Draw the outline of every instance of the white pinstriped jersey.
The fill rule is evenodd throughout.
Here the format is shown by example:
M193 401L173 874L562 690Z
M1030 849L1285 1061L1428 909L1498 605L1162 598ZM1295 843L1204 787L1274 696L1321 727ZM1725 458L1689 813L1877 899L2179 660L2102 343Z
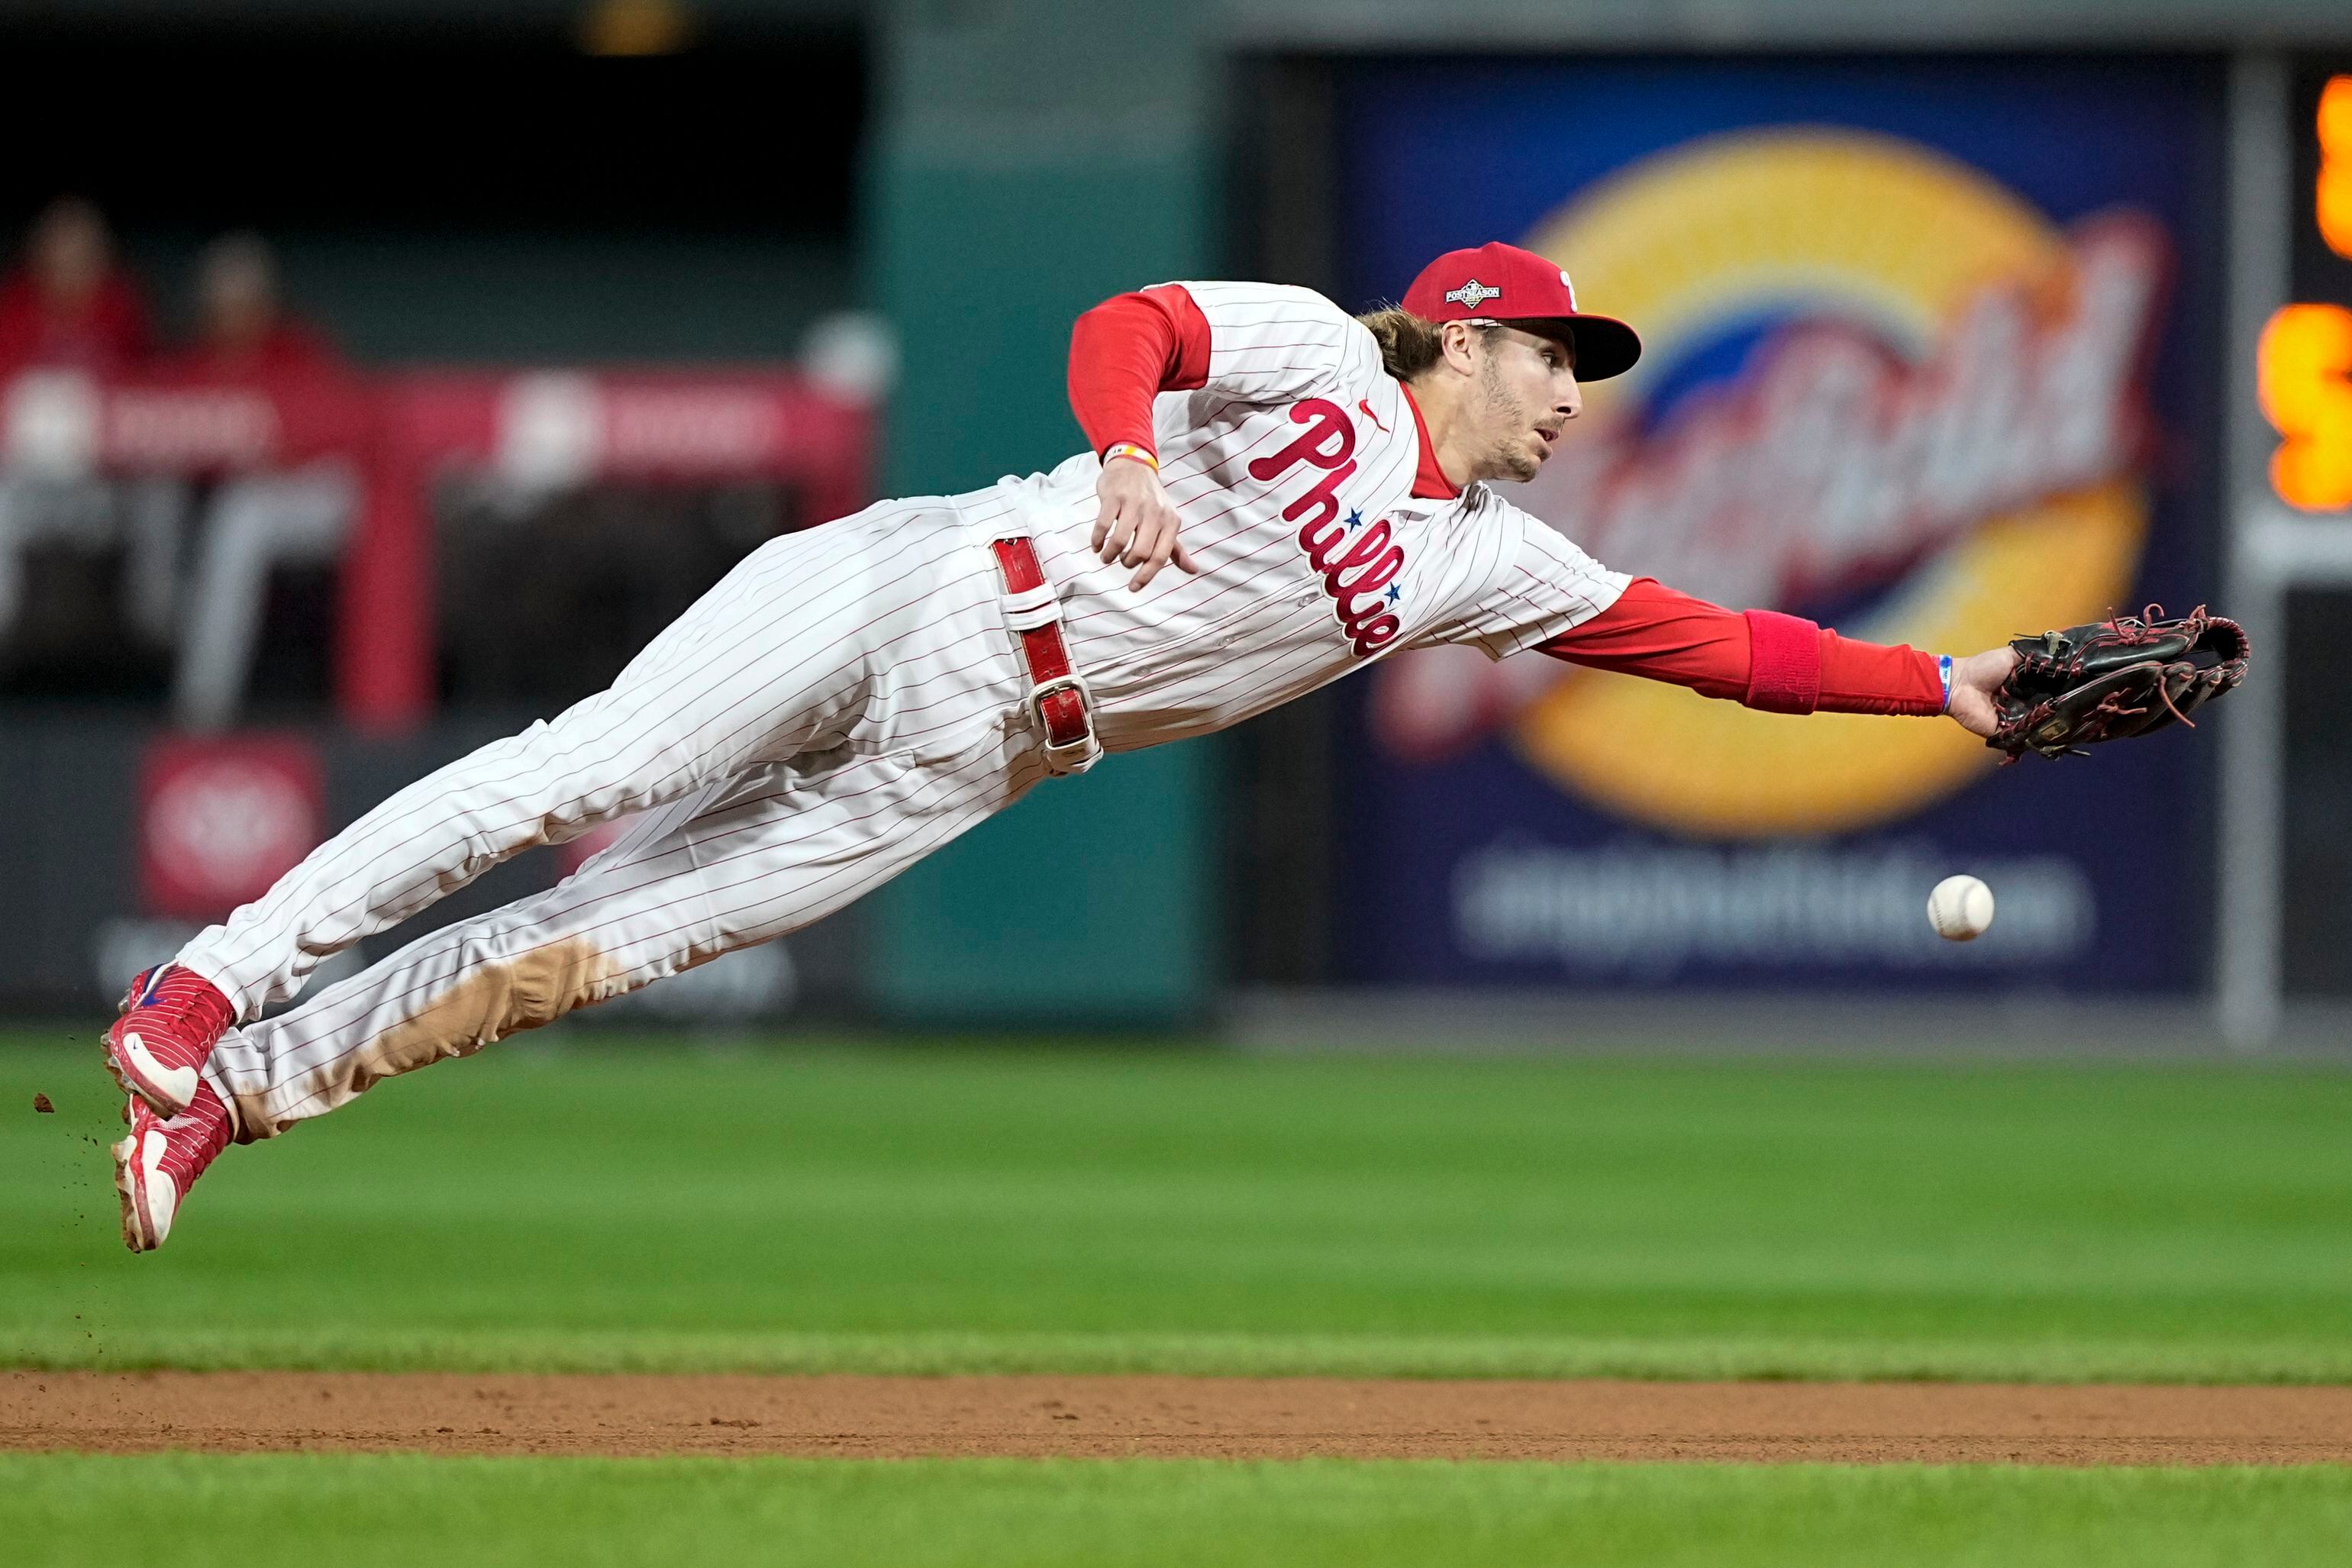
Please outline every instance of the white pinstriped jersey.
M1105 745L1126 750L1220 730L1314 689L1399 648L1438 643L1473 644L1497 658L1556 637L1608 608L1627 584L1546 524L1475 482L1452 500L1413 496L1422 437L1403 386L1385 373L1372 334L1324 297L1304 289L1255 283L1185 282L1212 330L1207 382L1199 391L1161 393L1153 409L1162 481L1200 575L1167 568L1140 593L1127 587L1131 569L1097 562L1088 550L1099 461L1082 454L1052 470L953 499L977 523L1025 514L1061 598L1074 662L1093 684Z

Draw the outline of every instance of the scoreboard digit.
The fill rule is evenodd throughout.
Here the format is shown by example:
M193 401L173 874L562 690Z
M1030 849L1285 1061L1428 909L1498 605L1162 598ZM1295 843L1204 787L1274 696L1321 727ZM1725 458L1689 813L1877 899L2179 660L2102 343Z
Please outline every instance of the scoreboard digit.
M2352 75L2331 75L2322 82L2312 118L2318 166L2314 178L2314 220L2318 235L2333 256L2352 260Z
M2271 462L2271 482L2279 498L2298 510L2323 513L2352 510L2352 66L2305 66L2296 72L2290 132L2294 153L2294 232L2291 242L2291 300L2266 325L2258 346L2258 387L2263 414L2281 438Z

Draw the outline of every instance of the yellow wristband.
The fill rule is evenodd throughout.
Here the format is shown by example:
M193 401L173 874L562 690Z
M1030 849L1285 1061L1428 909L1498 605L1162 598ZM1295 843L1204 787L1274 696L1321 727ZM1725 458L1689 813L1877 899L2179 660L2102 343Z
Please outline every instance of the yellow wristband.
M1106 465L1112 460L1119 458L1131 458L1142 462L1157 472L1160 468L1159 459L1148 449L1132 442L1120 442L1113 445L1103 452L1101 460Z

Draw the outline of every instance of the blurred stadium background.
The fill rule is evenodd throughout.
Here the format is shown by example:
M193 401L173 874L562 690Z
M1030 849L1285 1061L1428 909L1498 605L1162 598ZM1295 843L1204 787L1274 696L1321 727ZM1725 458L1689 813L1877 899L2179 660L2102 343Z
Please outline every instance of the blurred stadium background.
M440 1372L491 1390L539 1372L1749 1379L1748 1413L1795 1379L2303 1384L2318 1400L2352 1380L2343 1021L2352 993L2352 745L2330 672L2352 665L2352 12L2341 1L1297 0L1281 7L1097 0L0 0L0 1543L10 1564L127 1560L167 1535L174 1561L1036 1563L2249 1563L2340 1558L2352 1497L2340 1429L2247 1433L2210 1469L2147 1446L2077 1471L2011 1467L1655 1465L810 1463L110 1452L221 1436L126 1428L121 1373ZM1353 310L1396 296L1430 254L1500 237L1549 252L1650 344L1523 502L1615 564L1878 638L1960 650L2148 603L2225 609L2253 632L2256 678L2194 733L2008 773L1948 725L1770 717L1542 661L1404 658L1215 741L1127 756L1046 788L840 917L366 1100L329 1130L226 1152L154 1258L121 1250L103 1152L121 1109L91 1040L121 984L404 781L587 693L745 551L880 497L964 489L1076 450L1062 374L1070 321L1102 296L1165 279L1235 274L1315 285ZM1992 882L2000 920L1965 947L1931 937L1927 890L1955 870ZM430 911L451 920L560 879L592 843L522 857ZM231 1447L372 1447L320 1394ZM2214 1062L1796 1059L2093 1053Z
M78 1017L401 782L601 686L635 647L758 542L889 495L966 489L1076 448L1060 373L1070 319L1102 295L1171 277L1234 274L1313 284L1356 310L1393 295L1435 250L1504 237L1558 255L1591 301L1636 320L1652 352L1527 501L1609 560L1727 600L1831 616L1853 632L1958 649L2153 601L2227 608L2254 631L2258 679L2198 735L2006 774L1944 727L1768 720L1606 677L1414 656L1217 742L1132 756L1047 790L835 921L608 1009L642 1026L1216 1029L1256 1045L1699 1041L2026 1046L2061 1035L2197 1048L2326 1045L2352 983L2352 752L2327 679L2352 630L2352 14L2327 0L1859 7L1801 3L1196 5L821 0L243 3L52 0L0 7L0 56L47 91L9 95L0 190L0 1013ZM1952 870L1985 875L2003 902L1993 934L1964 948L1931 939L1921 901ZM562 877L583 846L525 857L431 912L449 920Z

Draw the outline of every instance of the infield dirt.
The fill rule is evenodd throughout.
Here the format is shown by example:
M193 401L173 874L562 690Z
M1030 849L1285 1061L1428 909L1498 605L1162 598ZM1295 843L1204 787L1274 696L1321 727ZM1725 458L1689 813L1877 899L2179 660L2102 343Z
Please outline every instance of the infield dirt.
M418 1451L454 1454L1286 1458L1310 1456L1401 1458L2190 1465L2352 1462L2352 1387L1553 1382L1189 1378L1167 1376L821 1377L160 1372L121 1374L21 1371L0 1374L0 1448L98 1451Z

